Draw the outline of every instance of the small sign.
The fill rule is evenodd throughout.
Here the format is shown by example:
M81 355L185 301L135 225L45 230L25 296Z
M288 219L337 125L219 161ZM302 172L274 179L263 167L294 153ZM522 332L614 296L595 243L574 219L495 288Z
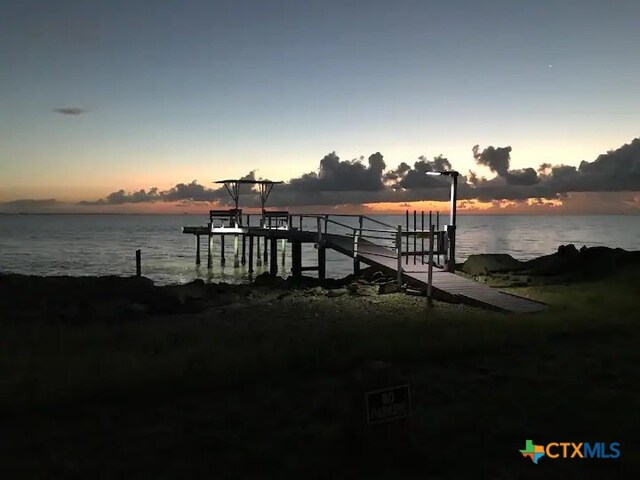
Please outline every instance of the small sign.
M410 389L409 385L401 385L365 393L366 408L367 416L367 423L372 424L390 421L408 417L410 410Z

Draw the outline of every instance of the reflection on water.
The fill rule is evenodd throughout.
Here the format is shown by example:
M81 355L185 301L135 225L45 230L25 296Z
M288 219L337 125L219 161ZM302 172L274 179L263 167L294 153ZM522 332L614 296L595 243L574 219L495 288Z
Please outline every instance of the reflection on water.
M226 242L226 266L220 266L219 242L215 241L213 269L206 268L206 243L203 239L203 264L196 268L194 236L181 234L181 226L207 223L206 215L0 215L0 271L44 275L133 275L135 271L135 249L142 249L143 274L160 284L189 282L195 278L233 283L245 281L248 273L247 266L233 267L233 242ZM640 216L458 216L458 262L475 253L509 253L520 260L555 252L560 244L574 243L577 247L602 245L630 249L640 249ZM351 273L352 259L336 252L327 251L327 275L338 277ZM316 251L312 244L304 244L303 249L303 266L315 265ZM405 216L378 216L374 218L391 225L405 225ZM288 245L284 269L278 259L279 271L290 271L290 249ZM303 228L315 230L316 220L306 219ZM346 229L333 225L328 228L330 233L346 233ZM344 216L339 222L356 226L358 221ZM255 267L255 275L262 273L264 267ZM447 216L442 215L441 226L447 222Z

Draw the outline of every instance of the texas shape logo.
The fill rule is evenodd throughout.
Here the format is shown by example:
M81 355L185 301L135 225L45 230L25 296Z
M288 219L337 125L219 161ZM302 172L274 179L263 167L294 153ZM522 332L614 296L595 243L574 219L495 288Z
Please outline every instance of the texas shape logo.
M532 460L534 464L537 464L539 459L545 455L544 446L540 445L534 445L532 440L528 439L526 441L525 449L519 451L524 457L528 457Z

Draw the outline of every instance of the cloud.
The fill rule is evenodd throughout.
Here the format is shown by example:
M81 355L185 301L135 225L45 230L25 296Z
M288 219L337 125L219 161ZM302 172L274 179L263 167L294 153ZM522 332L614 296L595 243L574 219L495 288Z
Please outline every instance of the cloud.
M88 112L89 110L83 108L75 107L59 107L61 108L57 108L53 109L53 112L65 115L73 115L75 116L83 114Z
M224 185L214 188L209 188L204 186L194 180L189 183L179 183L167 190L161 191L156 187L153 187L148 190L142 189L131 192L127 192L122 189L108 194L105 198L92 201L82 201L77 204L86 206L95 205L115 205L160 202L208 202L231 203L230 197ZM241 194L249 194L257 197L257 193L253 191L251 185L245 184L241 186ZM255 180L255 170L241 177L244 180Z
M287 188L294 190L310 192L331 191L376 191L385 189L382 179L382 175L386 167L382 154L377 152L369 156L367 166L363 162L363 158L346 161L341 161L335 151L326 155L320 161L318 172L311 172L290 180Z
M495 203L497 208L505 208L528 199L553 200L563 199L574 192L640 192L640 137L627 144L599 156L593 162L583 161L578 167L546 162L535 168L510 169L512 147L488 147L481 151L477 144L471 151L478 164L488 166L497 176L488 179L471 172L459 178L458 199L462 200L476 200ZM318 171L304 174L276 187L271 195L269 204L275 207L354 205L385 202L399 204L418 201L447 201L449 193L449 180L443 177L426 175L426 172L453 169L451 163L441 155L429 160L423 155L412 165L402 161L395 169L388 169L381 153L376 151L366 159L341 160L334 151L320 159ZM154 188L132 192L118 190L97 201L80 202L84 205L96 205L150 202L213 202L230 205L230 199L225 187L209 188L194 181L190 183L179 183L164 192ZM243 186L243 205L249 207L259 206L258 195L248 186ZM255 179L255 170L243 177Z
M413 168L408 166L405 162L401 163L398 168L387 173L385 179L395 181L390 185L394 190L402 189L425 188L437 188L446 185L447 180L436 176L426 175L426 172L451 170L452 166L447 159L440 155L430 161L424 156L418 157L418 161L414 163Z
M505 177L510 165L510 153L512 150L511 146L505 147L500 147L496 148L492 146L487 147L481 152L479 152L479 145L476 145L472 148L473 156L478 164L486 166L500 177Z

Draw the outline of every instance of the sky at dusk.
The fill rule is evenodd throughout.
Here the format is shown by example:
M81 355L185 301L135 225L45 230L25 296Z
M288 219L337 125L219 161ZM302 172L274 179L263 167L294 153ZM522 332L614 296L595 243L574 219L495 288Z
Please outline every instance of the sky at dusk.
M462 173L461 209L474 212L548 213L636 213L640 211L640 139L640 33L638 0L334 1L144 1L3 1L0 16L0 211L117 211L126 212L197 211L227 200L211 181L232 177L266 178L288 181L272 201L293 208L393 211L404 205L428 207L448 198L442 180L424 175L427 170L454 168Z

